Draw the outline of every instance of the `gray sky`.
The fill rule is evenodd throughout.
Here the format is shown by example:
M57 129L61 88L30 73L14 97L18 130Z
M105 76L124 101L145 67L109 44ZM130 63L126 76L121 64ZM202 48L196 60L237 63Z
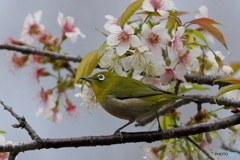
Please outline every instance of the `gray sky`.
M63 43L63 50L75 55L85 55L91 51L97 49L106 38L93 28L97 28L104 31L103 26L106 22L105 15L110 14L116 17L120 16L123 10L130 4L130 0L115 1L111 0L90 0L86 1L80 0L67 1L63 0L54 0L50 1L46 0L37 1L27 0L1 0L0 5L0 43L4 43L5 39L10 36L19 40L22 25L26 16L30 13L32 14L39 10L43 11L42 22L50 33L60 37L61 32L57 22L57 17L59 10L66 16L70 16L74 17L80 29L87 37L83 40L80 36L77 42L73 44L69 41ZM79 108L81 112L80 118L74 121L66 120L61 124L55 124L43 118L42 116L36 118L35 114L40 105L39 100L36 95L40 88L31 78L31 69L25 69L18 71L15 75L9 72L7 52L0 50L1 55L0 62L0 99L10 106L21 116L24 115L30 124L42 138L60 138L75 137L93 135L105 135L112 134L118 126L123 125L126 121L115 118L104 111L95 109L92 114L88 114L83 108ZM174 1L178 10L185 11L197 11L202 4L208 7L210 17L226 26L217 26L223 33L226 39L231 55L227 55L227 52L221 44L215 40L214 50L220 50L226 57L226 62L239 61L239 40L240 35L239 28L240 19L239 15L240 1L236 0L227 1L207 0L199 0L197 1L187 0ZM53 159L63 160L67 159L76 160L112 159L116 160L129 159L140 160L143 156L141 147L147 145L158 146L159 142L151 144L142 143L117 145L101 147L90 147L76 148L54 149L35 151L31 151L19 154L18 159L52 160ZM15 142L28 141L30 138L25 130L11 128L11 125L17 122L11 115L0 106L0 129L8 133L3 135L9 140ZM136 128L132 125L124 130L127 131L138 131L149 130L151 125L141 128ZM74 98L73 94L78 92L78 90L68 93L75 104L80 104L80 99ZM183 17L183 22L194 18L196 14L191 14ZM51 87L51 81L50 85L46 79L40 83L44 88ZM229 111L221 112L223 118L229 115ZM215 94L216 88L213 92L208 91L208 94ZM216 152L219 147L220 143L216 143ZM184 107L191 110L191 105ZM195 106L193 106L191 111L195 111ZM76 66L79 64L72 64Z

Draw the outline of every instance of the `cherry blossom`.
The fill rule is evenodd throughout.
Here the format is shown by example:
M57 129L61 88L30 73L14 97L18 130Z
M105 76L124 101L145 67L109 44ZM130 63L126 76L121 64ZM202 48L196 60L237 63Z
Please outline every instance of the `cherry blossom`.
M172 81L177 79L177 75L174 70L170 67L165 67L165 73L161 75L160 80L161 81L163 85L167 85L168 84Z
M186 160L186 158L180 146L180 145L175 144L173 145L170 141L168 142L167 142L165 151L165 155L163 159L164 160Z
M156 11L161 15L163 19L167 18L169 14L167 11L168 10L173 10L174 8L175 7L173 2L169 0L145 0L142 5L143 10L149 11L150 12L154 12Z
M157 153L157 151L158 153L157 148L152 147L148 146L149 147L145 147L144 150L143 148L145 156L142 158L149 160L159 160Z
M200 48L196 47L189 52L190 53L185 52L185 51L180 54L177 60L176 58L175 60L171 63L176 64L175 71L178 75L178 76L183 78L183 77L188 71L197 70L198 70L199 66L199 62L197 58L196 57L200 56L202 52Z
M29 60L34 63L41 63L42 61L45 57L40 55L31 54L30 56L29 54Z
M230 141L230 146L232 147L236 142L240 141L240 125L235 125L237 126L233 126L231 130L232 130L231 134L230 132L226 139L228 141ZM239 94L239 89L238 91L238 96Z
M7 38L6 42L12 44L16 45L20 45L20 46L24 45L24 43L20 41L15 40L11 37Z
M5 137L4 136L0 134L0 145L7 145L11 144L12 146L12 142L10 141L6 141ZM9 152L0 152L0 160L4 160L8 159L9 155Z
M164 49L165 51L166 46L170 40L171 39L167 32L169 31L165 28L165 24L160 24L155 26L151 29L149 28L147 24L143 24L142 29L142 33L141 33L143 37L142 40L143 45L146 45L153 54L157 57L157 56L162 54L162 49Z
M213 53L212 51L208 51L204 56L206 64L207 65L209 65L204 68L204 74L207 75L219 75L225 77L231 75L233 73L233 69L227 64L223 62L224 57L225 58L221 52L220 51L216 51ZM215 60L217 59L218 61Z
M11 71L14 71L12 72L16 71L21 68L27 65L26 63L28 59L28 56L24 55L19 56L18 57L16 53L14 53L10 60L9 60L11 65L10 66Z
M61 113L59 111L57 107L56 109L56 101L53 97L53 96L49 94L52 93L48 90L49 91L44 91L43 87L40 92L40 96L43 107L40 107L37 112L36 115L38 116L42 114L43 115L45 119L51 119L53 122L57 123L61 123L63 119L63 117Z
M78 108L74 105L72 103L67 97L66 99L66 105L67 103L66 111L68 115L68 116L75 117L79 117L79 113L80 115Z
M25 19L23 27L21 34L21 36L20 41L21 41L28 44L32 44L35 38L39 38L37 37L44 33L45 29L44 25L40 24L41 19L42 11L38 11L33 15L29 14Z
M100 106L100 104L99 104L97 99L93 92L93 91L89 86L85 85L82 88L82 85L78 84L73 84L77 87L81 88L82 91L79 93L75 94L76 97L80 97L82 100L82 104L81 102L80 106L84 106L89 113L92 113L93 107L95 107L99 108Z
M58 13L58 17L57 19L58 23L62 28L63 34L67 36L66 37L70 38L70 39L72 43L76 42L76 41L78 37L79 34L82 38L83 38L87 37L82 33L81 32L79 28L75 27L74 18L72 17L68 17L70 16L64 17L64 15L60 12Z
M51 74L49 72L45 71L45 68L34 67L33 70L33 78L37 80L37 82L39 82L39 78L42 77L48 76Z
M195 17L196 19L201 18L209 18L208 15L208 8L206 6L202 6L199 8L200 14L196 15ZM213 44L214 44L214 40L212 34L205 30L204 29L203 33L207 40Z
M137 76L138 75L144 71L147 76L158 76L162 73L163 69L163 68L158 62L163 60L163 58L161 55L157 57L155 57L152 53L147 50L147 47L146 47L142 46L144 47L139 47L132 55L125 58L123 58L121 59L128 62L123 63L123 67L125 71L127 71L132 68L134 69L133 76Z
M172 32L172 36L171 43L172 51L175 55L177 52L182 52L184 50L184 46L182 42L182 37L185 31L185 27L181 26L176 29L178 30L173 29Z
M113 25L117 25L118 23L118 19L114 17L111 15L106 15L105 18L109 20L105 23L104 28L108 31L109 31L109 27Z
M118 55L122 55L131 47L129 46L135 47L139 47L141 44L140 40L137 35L133 35L134 33L134 29L129 25L125 25L123 29L119 26L115 25L113 25L109 27L109 31L113 34L110 34L107 38L107 44L111 46L113 46L117 45L116 50Z
M121 60L122 62L125 60L120 59L120 56L116 54L116 52L113 48L109 47L105 49L104 53L99 62L99 66L102 68L108 69L110 70L114 70L118 75L122 75L123 72L122 71Z

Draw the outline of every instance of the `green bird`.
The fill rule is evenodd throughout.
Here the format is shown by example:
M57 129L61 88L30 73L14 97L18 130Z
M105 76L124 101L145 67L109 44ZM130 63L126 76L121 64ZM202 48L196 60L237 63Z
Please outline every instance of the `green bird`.
M195 101L195 99L183 96L178 96L170 92L163 90L151 85L145 84L140 81L127 77L118 76L113 74L109 72L100 72L95 74L90 77L81 77L80 79L87 81L90 85L96 97L101 105L107 112L116 117L122 119L128 120L129 122L116 130L115 134L120 132L124 128L135 121L139 120L157 113L158 109L167 104L176 100L181 99L191 99Z

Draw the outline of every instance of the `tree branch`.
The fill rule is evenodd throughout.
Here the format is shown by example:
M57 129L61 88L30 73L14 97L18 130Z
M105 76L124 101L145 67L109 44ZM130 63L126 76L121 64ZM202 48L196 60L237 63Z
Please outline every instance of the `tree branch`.
M0 49L4 49L9 50L20 52L23 54L34 54L38 55L45 56L55 59L70 61L75 62L81 62L82 58L81 56L74 56L61 54L54 52L38 49L34 49L29 47L25 47L9 44L0 44Z
M16 152L14 153L22 152L30 150L56 148L70 147L103 146L117 144L129 143L146 142L150 143L156 141L169 139L174 138L183 138L187 136L192 135L213 131L226 128L240 123L240 113L222 119L218 119L212 122L202 123L189 126L180 127L161 131L137 132L131 132L127 133L122 131L122 135L117 135L95 136L88 136L72 138L56 139L43 139L39 142L35 141L23 142L17 144L9 145L0 145L0 152Z
M184 76L187 82L190 82L200 84L205 84L213 86L214 85L219 85L219 87L222 87L230 84L231 83L216 81L218 82L214 82L215 80L222 79L223 77L215 75L207 75L191 74L187 74Z
M160 109L157 114L160 116L162 116L166 114L166 113L182 106L191 102L191 100L183 99L185 100L180 100L169 105L165 107ZM206 95L202 95L198 94L200 95L184 95L191 98L197 99L202 103L217 104L214 101L214 96ZM222 105L236 107L240 107L240 101L233 101L233 100L222 97L223 98L218 98L216 101L218 105ZM138 123L134 126L144 126L149 123L153 121L156 117L155 114L142 120L137 121Z
M15 159L18 154L19 153L11 152L10 153L8 159L9 160L15 160Z
M21 117L12 110L12 108L4 104L4 102L0 100L0 103L3 105L4 109L10 112L12 116L16 118L19 122L19 124L17 124L11 125L15 128L25 128L30 136L32 140L39 141L41 141L41 139L37 134L27 122L24 117Z

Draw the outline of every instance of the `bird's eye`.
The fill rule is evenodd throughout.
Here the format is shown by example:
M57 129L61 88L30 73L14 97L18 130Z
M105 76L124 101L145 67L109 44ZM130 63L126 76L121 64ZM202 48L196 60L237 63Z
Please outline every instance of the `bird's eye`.
M101 74L100 73L97 77L98 80L103 81L105 78L105 76Z

